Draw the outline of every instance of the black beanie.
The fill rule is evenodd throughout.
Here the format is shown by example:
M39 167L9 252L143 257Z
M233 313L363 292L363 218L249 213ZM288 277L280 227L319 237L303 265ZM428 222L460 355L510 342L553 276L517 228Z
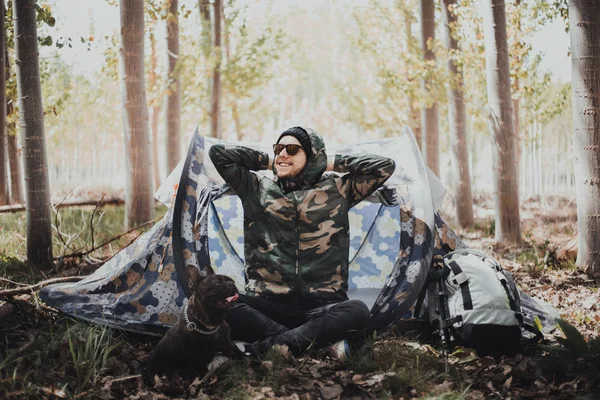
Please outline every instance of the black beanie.
M312 146L311 142L310 137L307 131L301 127L297 126L288 129L281 134L276 142L279 143L282 137L287 136L292 136L296 138L300 143L306 154L307 159L311 157L312 153Z

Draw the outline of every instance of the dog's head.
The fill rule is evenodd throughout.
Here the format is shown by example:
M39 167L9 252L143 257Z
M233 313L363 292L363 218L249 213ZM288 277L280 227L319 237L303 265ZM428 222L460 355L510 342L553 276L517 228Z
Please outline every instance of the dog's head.
M225 312L231 309L238 297L238 290L233 280L225 275L215 275L211 268L206 276L201 276L197 268L188 265L187 272L192 288L192 295L188 303L191 311L200 318L202 313L204 316L213 321L224 316Z

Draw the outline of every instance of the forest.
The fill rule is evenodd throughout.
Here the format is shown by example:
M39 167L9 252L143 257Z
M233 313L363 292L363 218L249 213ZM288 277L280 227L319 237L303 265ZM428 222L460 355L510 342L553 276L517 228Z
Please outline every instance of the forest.
M424 398L457 399L518 398L595 398L600 387L600 53L600 2L593 0L344 0L296 2L281 0L0 0L0 105L0 184L0 399L171 399L301 399ZM158 377L144 380L144 366L160 338L84 316L85 305L51 303L40 291L108 279L141 288L150 279L126 258L149 249L160 258L157 281L172 273L178 289L176 260L166 266L165 257L177 260L176 235L154 236L158 230L177 230L189 211L203 210L201 186L216 188L208 155L190 156L194 143L224 143L269 149L282 131L293 126L308 126L322 135L329 149L382 148L400 138L418 149L416 158L431 175L425 187L443 187L444 197L423 220L442 218L457 240L494 258L514 279L521 292L542 303L543 313L558 313L552 329L509 354L490 356L464 346L440 347L427 319L397 317L384 331L373 332L349 358L340 362L316 350L300 356L279 349L259 358L230 362L214 373L192 379ZM241 228L241 216L227 217L230 206L215 199L189 225L198 246L204 237L214 248L205 251L219 272L218 259L229 250L243 263L243 236L222 239L225 230ZM197 188L182 184L190 158L202 165ZM436 194L419 194L407 184L411 205L418 216L418 198L431 200ZM183 204L184 216L179 216L177 202L187 194L199 203ZM353 260L366 244L372 227L363 232ZM130 303L141 315L149 306L137 298ZM375 288L389 284L394 261ZM110 307L102 296L80 302Z

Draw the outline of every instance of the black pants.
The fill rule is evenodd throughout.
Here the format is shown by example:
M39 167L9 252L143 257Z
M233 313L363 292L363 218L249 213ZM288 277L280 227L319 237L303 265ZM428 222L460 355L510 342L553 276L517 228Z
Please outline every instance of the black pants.
M240 294L237 305L231 310L226 320L231 329L232 340L239 340L252 343L252 350L257 354L263 354L276 344L287 345L294 355L300 354L309 349L318 349L343 339L348 339L356 336L367 326L370 316L369 309L361 300L349 300L333 304L282 303L264 298Z

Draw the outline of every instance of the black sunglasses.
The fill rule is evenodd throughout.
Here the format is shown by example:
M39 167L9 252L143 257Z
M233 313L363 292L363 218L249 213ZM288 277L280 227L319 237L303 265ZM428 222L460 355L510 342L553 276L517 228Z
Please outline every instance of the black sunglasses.
M275 155L278 155L285 149L288 155L293 156L297 154L300 149L302 149L302 146L297 144L274 144L273 146L273 150Z

